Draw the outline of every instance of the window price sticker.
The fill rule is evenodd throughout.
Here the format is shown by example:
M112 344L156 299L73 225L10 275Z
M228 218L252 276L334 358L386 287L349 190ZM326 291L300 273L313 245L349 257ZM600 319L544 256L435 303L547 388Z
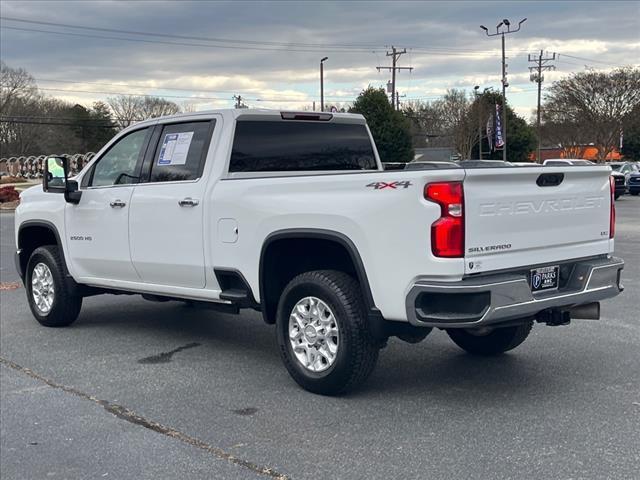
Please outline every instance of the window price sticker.
M166 134L164 138L157 163L159 165L165 166L180 165L186 164L187 156L194 132L184 132L180 133Z

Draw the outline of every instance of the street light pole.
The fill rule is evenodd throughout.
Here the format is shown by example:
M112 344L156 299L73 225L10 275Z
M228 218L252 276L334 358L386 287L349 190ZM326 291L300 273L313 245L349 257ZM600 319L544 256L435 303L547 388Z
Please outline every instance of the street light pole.
M478 151L479 159L482 160L482 117L481 112L480 97L478 93L480 86L474 86L474 93L476 101L476 110L478 114Z
M328 60L328 57L323 57L320 61L320 96L321 110L323 113L324 109L324 80L323 65L326 60Z
M502 50L502 98L503 102L502 109L502 119L503 141L503 161L506 162L507 160L507 121L506 98L506 88L507 84L506 71L505 40L505 36L503 32L501 36Z
M483 24L479 27L484 30L487 36L491 37L501 35L502 57L502 123L503 151L503 161L507 161L507 121L506 98L506 87L508 87L507 74L506 70L505 35L511 33L516 33L521 29L521 25L528 19L524 18L518 23L518 27L512 31L510 21L507 19L503 19L496 27L496 33L489 33L488 29Z

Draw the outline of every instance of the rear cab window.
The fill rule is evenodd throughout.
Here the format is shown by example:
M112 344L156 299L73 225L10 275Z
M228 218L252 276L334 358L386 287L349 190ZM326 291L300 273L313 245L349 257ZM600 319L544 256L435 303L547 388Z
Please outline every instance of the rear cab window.
M377 163L370 135L364 123L352 123L313 121L281 120L255 120L241 118L237 120L228 173L255 172L351 171L378 170Z

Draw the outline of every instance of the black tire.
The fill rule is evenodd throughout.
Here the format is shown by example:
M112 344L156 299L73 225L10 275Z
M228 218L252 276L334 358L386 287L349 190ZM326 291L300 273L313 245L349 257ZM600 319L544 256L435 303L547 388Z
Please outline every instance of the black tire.
M631 195L636 196L640 194L640 192L636 191L632 192L630 192Z
M620 196L620 194L614 194L614 200L618 200Z
M25 281L25 288L29 305L33 315L41 325L49 327L64 327L73 323L77 318L80 312L82 304L82 297L69 292L65 280L65 271L64 264L57 246L50 245L37 248L31 255L27 267ZM45 314L38 308L32 294L32 280L34 268L41 263L45 264L50 270L54 288L53 302L49 311Z
M377 361L380 343L372 337L367 320L366 311L358 282L348 275L338 271L325 270L307 272L296 276L285 288L279 300L276 320L277 336L281 357L289 373L300 386L311 392L324 395L337 395L353 389L362 384L369 376L373 370ZM289 319L293 308L298 301L309 296L316 297L326 303L333 313L339 330L339 342L334 363L324 371L313 372L305 368L295 356L289 337Z
M521 344L528 336L533 326L533 322L528 322L524 324L510 327L498 328L485 335L475 335L470 333L464 329L448 329L447 333L454 343L467 352L476 355L489 356L498 355L515 348Z

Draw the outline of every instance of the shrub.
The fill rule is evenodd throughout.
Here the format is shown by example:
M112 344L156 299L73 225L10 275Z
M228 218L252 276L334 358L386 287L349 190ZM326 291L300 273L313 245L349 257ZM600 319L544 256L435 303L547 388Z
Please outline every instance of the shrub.
M3 203L17 201L19 198L19 192L12 186L0 187L0 203Z

